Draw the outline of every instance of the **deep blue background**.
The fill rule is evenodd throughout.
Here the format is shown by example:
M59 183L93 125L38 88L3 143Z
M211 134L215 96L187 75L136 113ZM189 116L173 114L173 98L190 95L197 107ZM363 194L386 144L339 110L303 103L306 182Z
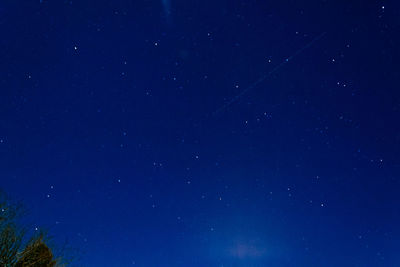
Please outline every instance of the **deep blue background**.
M48 228L58 244L68 239L71 247L81 250L81 266L270 266L400 266L400 182L400 52L400 5L394 1L259 1L204 0L88 1L8 1L0 3L0 186L13 197L22 200L28 208L33 226ZM281 66L264 80L228 106L223 106L282 62Z

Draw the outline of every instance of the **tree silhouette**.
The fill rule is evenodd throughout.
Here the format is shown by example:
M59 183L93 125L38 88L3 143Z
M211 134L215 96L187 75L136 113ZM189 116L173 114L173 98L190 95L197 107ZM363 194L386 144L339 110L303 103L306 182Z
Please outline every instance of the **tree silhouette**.
M19 257L17 263L16 261L15 267L23 267L27 266L34 267L53 267L57 265L57 261L55 260L52 252L50 248L46 244L42 235L38 236L40 237L35 237L25 248Z
M24 232L16 226L16 222L17 214L20 213L19 207L17 205L10 203L4 193L0 192L0 266L10 267L15 265L18 257L18 253L21 249Z
M55 267L62 266L60 259L56 259L51 249L47 244L44 233L42 233L35 235L29 239L26 234L27 232L23 227L18 224L18 217L22 215L21 206L10 202L4 193L0 191L0 267Z
M8 267L15 266L18 257L18 253L21 249L22 241L23 236L22 233L18 233L15 226L11 224L7 224L2 226L0 237L0 262L1 266Z

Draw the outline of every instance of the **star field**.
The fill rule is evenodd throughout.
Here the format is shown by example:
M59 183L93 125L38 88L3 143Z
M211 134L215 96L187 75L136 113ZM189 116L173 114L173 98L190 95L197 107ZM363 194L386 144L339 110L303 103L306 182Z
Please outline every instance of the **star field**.
M226 1L178 1L170 0L148 1L6 1L0 4L0 93L0 173L1 189L27 205L33 232L48 228L56 243L67 242L79 251L79 266L400 266L398 248L400 215L399 204L400 99L399 86L400 5L392 1Z

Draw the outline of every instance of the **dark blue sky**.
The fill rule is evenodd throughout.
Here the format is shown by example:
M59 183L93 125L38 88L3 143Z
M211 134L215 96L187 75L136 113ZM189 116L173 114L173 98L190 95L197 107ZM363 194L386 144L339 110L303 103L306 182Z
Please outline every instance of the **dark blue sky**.
M265 1L189 0L103 1L7 0L0 3L0 186L14 198L23 201L30 211L31 225L47 228L59 244L68 239L71 247L81 250L81 266L278 266L400 266L400 207L400 119L400 5L395 1Z

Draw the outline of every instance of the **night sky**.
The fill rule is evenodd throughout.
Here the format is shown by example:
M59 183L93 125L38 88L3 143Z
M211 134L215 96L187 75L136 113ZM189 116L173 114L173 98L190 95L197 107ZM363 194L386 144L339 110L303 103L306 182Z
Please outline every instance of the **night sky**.
M296 1L226 0L96 0L67 1L63 0L8 0L0 2L0 187L14 199L21 200L27 208L32 228L48 229L56 244L68 240L69 246L79 250L79 266L242 267L255 266L400 266L400 5L397 1L325 0Z

